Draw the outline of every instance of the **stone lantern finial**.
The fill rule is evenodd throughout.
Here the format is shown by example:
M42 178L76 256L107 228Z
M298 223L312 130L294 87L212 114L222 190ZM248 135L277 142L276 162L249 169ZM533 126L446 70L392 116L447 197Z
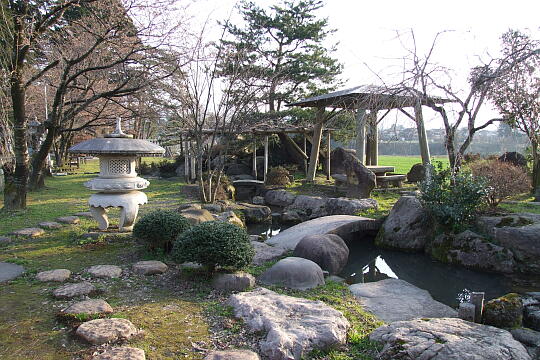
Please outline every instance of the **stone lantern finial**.
M117 117L116 120L116 127L114 131L114 132L111 133L105 136L105 137L110 138L133 138L133 135L130 135L123 132L121 126L121 117Z

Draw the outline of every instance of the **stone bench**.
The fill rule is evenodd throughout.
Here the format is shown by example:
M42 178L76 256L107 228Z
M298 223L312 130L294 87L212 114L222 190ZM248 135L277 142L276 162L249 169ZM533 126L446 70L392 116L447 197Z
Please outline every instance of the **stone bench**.
M392 185L399 188L402 187L402 182L406 180L407 176L403 174L391 174L393 175L377 176L376 175L377 186L380 187L386 188Z

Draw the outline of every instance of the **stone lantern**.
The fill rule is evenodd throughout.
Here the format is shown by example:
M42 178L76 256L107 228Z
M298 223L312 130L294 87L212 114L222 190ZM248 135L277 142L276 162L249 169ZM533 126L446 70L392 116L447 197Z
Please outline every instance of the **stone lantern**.
M121 207L119 226L119 231L131 231L138 213L139 206L147 203L147 196L141 191L149 186L149 181L137 176L135 171L136 159L140 156L158 156L164 153L165 149L148 141L139 139L133 139L133 136L122 132L120 119L118 118L115 131L102 138L95 138L80 143L70 148L69 153L97 155L100 162L100 172L98 177L86 182L85 186L91 190L98 191L89 198L90 212L98 223L100 230L106 230L109 225L107 213L109 207Z

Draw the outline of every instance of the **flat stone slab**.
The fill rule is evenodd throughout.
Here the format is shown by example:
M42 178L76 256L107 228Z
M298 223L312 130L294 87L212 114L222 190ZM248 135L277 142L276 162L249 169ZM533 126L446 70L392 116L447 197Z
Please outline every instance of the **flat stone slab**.
M149 261L142 261L135 263L132 267L133 271L139 274L145 275L149 275L162 274L168 270L168 266L162 262L158 261L151 260Z
M378 358L385 360L401 359L406 360L426 359L433 360L493 360L497 359L512 360L527 360L531 359L523 345L514 339L508 331L494 327L470 322L454 318L440 318L436 319L416 319L408 321L398 321L374 330L370 335L370 340L380 342L383 346Z
M91 360L146 360L145 352L141 349L130 347L116 347L106 350L104 353L93 356Z
M127 340L138 333L137 329L128 319L114 318L109 319L98 319L89 321L82 324L78 327L75 334L84 340L92 344L98 345L114 341L123 340Z
M122 270L120 267L113 265L96 265L91 267L86 270L88 273L94 277L101 278L117 278L121 276Z
M53 297L60 299L68 299L76 297L85 295L89 295L97 291L96 290L95 286L88 282L82 282L80 283L67 284L58 288L53 291Z
M255 251L255 255L252 261L252 264L257 265L262 265L267 262L274 260L280 257L287 252L287 249L281 247L275 246L271 246L265 243L257 241L251 241ZM259 236L257 235L251 235L254 236Z
M320 301L315 301L302 298L281 295L264 288L259 288L250 292L245 292L233 295L228 299L228 304L233 307L235 316L243 319L246 325L251 331L265 334L259 344L261 353L270 359L300 359L306 357L309 352L316 349L324 350L345 343L348 329L350 325L342 313Z
M31 228L26 228L14 231L10 234L17 237L28 237L33 238L41 236L46 233L44 229L33 227Z
M56 220L57 222L67 224L78 224L80 221L79 217L75 216L65 216L63 217L58 217Z
M381 221L357 216L345 215L334 215L330 216L326 216L310 220L296 225L283 231L266 241L267 244L281 247L289 250L293 250L301 239L307 235L335 234L344 237L351 233L363 230L370 230L377 231L381 225Z
M403 280L397 279L386 279L380 281L352 285L349 287L354 296L357 298L365 310L375 315L382 320L388 323L396 321L409 320L417 318L427 318L456 317L458 313L454 309L433 299L427 291L419 288Z
M13 240L9 237L4 236L0 236L0 245L5 244L11 243L12 241Z
M47 229L58 229L62 227L62 224L52 221L46 221L38 224L40 228Z
M62 282L67 280L71 275L71 271L67 269L53 269L55 270L51 270L40 272L36 275L36 279L39 281L46 282L54 281L55 282Z
M86 314L90 315L95 314L108 314L113 312L113 308L105 301L101 299L91 299L74 303L61 311L62 314Z
M74 214L75 216L80 217L93 218L92 214L89 212L78 212Z
M212 351L208 353L204 360L258 360L260 359L257 353L249 350L228 350L224 351Z
M25 271L24 267L20 265L9 263L4 262L0 262L0 282L4 282L12 280L23 274Z

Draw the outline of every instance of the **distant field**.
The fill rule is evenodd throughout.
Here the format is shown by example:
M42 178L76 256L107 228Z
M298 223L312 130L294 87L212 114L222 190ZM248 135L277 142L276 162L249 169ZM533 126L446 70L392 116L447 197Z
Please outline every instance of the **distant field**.
M421 158L416 156L399 156L383 155L379 155L379 165L384 166L395 166L395 173L405 174L409 171L412 166L417 163L421 163ZM445 156L435 156L431 158L434 165L437 162L442 162L445 167L449 164L448 158Z

